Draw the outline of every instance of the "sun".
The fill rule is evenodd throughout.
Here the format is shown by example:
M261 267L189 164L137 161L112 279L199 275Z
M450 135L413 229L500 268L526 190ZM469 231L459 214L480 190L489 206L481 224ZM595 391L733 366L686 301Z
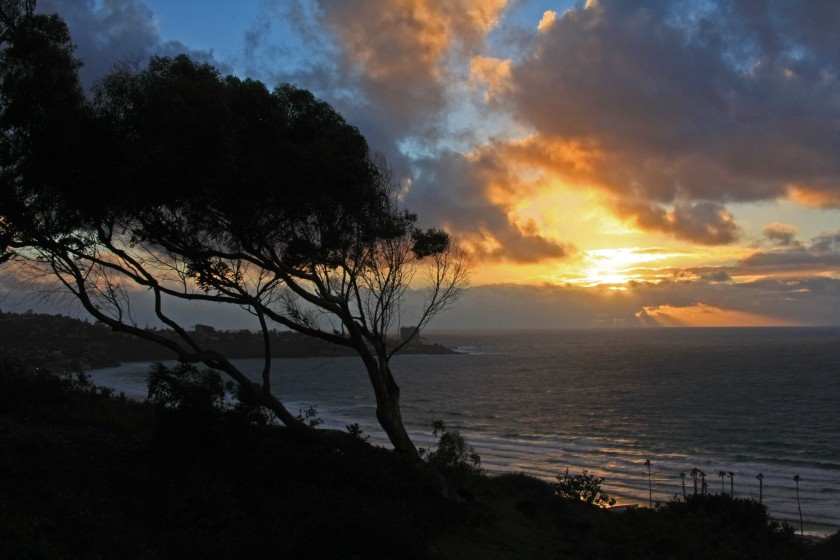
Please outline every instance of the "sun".
M649 274L645 274L645 265L657 261L661 261L674 256L670 253L657 250L633 247L629 248L598 249L585 251L582 257L579 272L576 277L566 278L567 282L587 287L604 286L619 286L627 284L632 281L649 280Z

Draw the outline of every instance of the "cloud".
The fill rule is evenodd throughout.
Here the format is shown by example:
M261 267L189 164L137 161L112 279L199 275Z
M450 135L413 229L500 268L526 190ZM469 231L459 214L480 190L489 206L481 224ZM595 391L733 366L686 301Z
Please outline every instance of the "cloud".
M762 231L763 236L775 245L788 246L794 245L797 243L795 237L798 230L794 225L782 224L778 222L774 222L764 227Z
M697 281L632 284L624 291L612 291L604 287L589 288L562 286L487 285L470 288L463 296L454 310L445 312L429 328L478 329L515 329L587 327L678 326L723 326L840 325L840 279L824 278L809 279L763 280L742 283Z
M840 140L840 106L836 102L840 76L840 42L830 40L830 29L840 27L840 8L815 2L801 5L769 1L756 10L752 3L707 2L638 3L604 0L568 11L541 27L529 57L512 65L509 100L516 116L533 127L540 137L575 140L587 147L595 164L586 173L587 182L613 194L617 213L634 218L639 225L703 243L729 243L738 237L737 228L725 207L727 203L775 199L795 191L818 204L829 205L840 200L840 159L835 156Z
M162 41L154 14L142 0L104 0L98 3L87 0L40 0L36 6L40 13L58 13L67 24L76 48L76 56L85 63L80 72L80 78L84 87L89 87L117 64L127 62L143 64L151 55L171 56L184 53L199 61L211 63L223 72L230 73L230 67L215 60L212 52L192 49L177 41Z
M701 278L706 281L711 282L731 282L732 280L731 276L724 270L718 270L701 275Z
M647 326L684 326L699 327L756 326L799 326L797 322L759 314L735 310L722 309L718 307L699 303L692 305L679 307L666 305L645 308L636 314L638 319Z
M807 207L828 209L833 208L835 209L840 208L840 193L829 190L820 190L794 185L790 188L788 193L791 199Z
M799 277L806 277L812 275L837 275L840 270L840 230L833 232L826 232L812 239L810 243L800 243L794 239L795 228L791 231L792 226L774 223L766 227L764 231L766 237L777 241L777 248L769 251L758 251L737 262L737 270L745 274L794 274Z
M447 57L476 51L483 43L484 39L497 23L500 15L506 6L508 0L455 0L444 2L433 0L316 0L321 12L321 21L335 36L341 48L342 67L356 72L359 85L367 101L377 108L383 118L390 119L396 131L403 135L441 114L447 103L447 83L450 77Z
M490 57L478 56L474 56L470 63L470 84L474 87L484 89L484 100L490 102L499 94L507 91L510 87L511 65L512 61Z
M840 230L822 234L812 240L811 250L819 254L840 254Z
M611 298L605 296L604 290L551 286L486 285L470 288L460 299L456 309L446 312L436 319L430 328L477 329L492 329L496 330L607 326L633 326L637 324L635 313L639 308L634 297L621 295Z
M552 10L548 10L544 12L543 16L540 21L537 28L538 32L543 33L548 31L555 22L557 18L557 12Z
M604 0L562 12L548 11L525 28L501 27L517 4L508 0L331 0L293 1L263 0L260 17L242 34L244 59L235 63L269 83L295 82L328 100L366 135L373 149L384 152L399 179L411 186L404 202L430 225L445 225L472 243L479 258L525 262L562 258L575 250L570 241L557 239L516 212L518 205L560 181L581 190L598 189L597 201L629 225L708 245L732 243L744 237L729 204L788 197L814 207L840 206L840 162L834 146L840 145L840 105L836 102L840 72L840 47L835 37L840 21L840 8L830 3L791 4L769 0L758 10L752 3L708 2L632 3ZM67 20L86 66L82 72L87 85L121 60L186 51L185 44L162 40L153 11L141 0L40 0L40 11L58 10ZM211 51L188 51L193 57L219 65ZM471 130L495 124L498 135L474 134ZM770 243L785 243L781 229L765 238ZM464 112L465 101L477 103Z
M612 203L612 209L619 216L631 220L641 229L659 231L671 234L676 237L698 243L710 245L730 243L740 238L740 230L730 212L723 205L706 201L695 202L684 200L676 201L672 209L667 209L653 203L625 198L615 198Z
M575 250L572 246L543 236L532 222L517 223L505 201L493 202L489 192L495 185L516 191L519 180L494 152L479 153L471 157L455 152L447 152L436 157L417 162L418 174L417 182L405 196L407 206L418 213L424 221L431 219L456 235L472 252L477 258L495 261L503 260L524 263L563 258Z
M427 226L445 227L475 251L476 259L530 262L566 255L567 246L542 236L530 222L519 223L510 213L510 207L488 198L494 169L518 183L518 179L500 167L495 154L472 158L453 150L452 143L471 144L466 137L474 134L471 125L454 125L449 119L467 96L483 93L487 101L504 91L511 61L482 56L487 35L497 26L509 2L505 0L452 0L445 2L430 0L316 0L314 10L305 10L297 3L268 2L265 15L273 18L284 17L304 36L314 28L327 32L313 37L314 48L307 68L277 77L277 81L294 81L313 89L330 102L351 122L360 128L373 149L384 154L398 181L406 186L405 205L419 214ZM264 24L255 26L247 43L252 54L270 48L271 38Z

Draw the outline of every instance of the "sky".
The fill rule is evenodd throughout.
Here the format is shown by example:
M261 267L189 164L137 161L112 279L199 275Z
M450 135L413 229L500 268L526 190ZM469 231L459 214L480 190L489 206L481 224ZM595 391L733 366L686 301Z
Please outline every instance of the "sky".
M422 226L446 228L473 254L471 287L459 305L432 325L441 328L526 328L653 325L840 325L840 3L820 1L726 0L625 1L441 0L39 0L38 11L59 13L67 22L84 65L80 76L88 87L117 63L183 53L217 66L223 73L258 79L271 86L288 82L308 89L330 103L366 136L372 149L385 154L402 186L402 203L419 215Z

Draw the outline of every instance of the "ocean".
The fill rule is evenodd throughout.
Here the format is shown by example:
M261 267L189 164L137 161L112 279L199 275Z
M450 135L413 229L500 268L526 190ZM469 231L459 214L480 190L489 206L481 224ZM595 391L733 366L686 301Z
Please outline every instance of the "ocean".
M652 500L661 503L683 494L683 472L686 493L694 493L693 468L705 472L708 493L734 492L736 497L759 499L758 473L763 475L763 500L773 517L799 528L795 476L799 475L799 499L807 533L825 535L840 530L840 328L655 328L651 329L588 329L522 332L447 332L424 334L426 341L445 344L461 352L454 355L397 355L391 365L402 391L402 409L406 426L420 447L432 444L431 422L440 419L461 432L482 458L482 468L492 472L521 471L550 480L568 470L571 475L586 471L604 478L604 489L621 504L649 504L648 459L651 464ZM273 361L272 388L293 412L314 406L327 427L343 428L357 422L374 443L388 445L375 419L375 402L360 360L352 357L280 359ZM89 372L95 382L143 399L148 362ZM261 360L238 360L238 365L257 380L262 367Z

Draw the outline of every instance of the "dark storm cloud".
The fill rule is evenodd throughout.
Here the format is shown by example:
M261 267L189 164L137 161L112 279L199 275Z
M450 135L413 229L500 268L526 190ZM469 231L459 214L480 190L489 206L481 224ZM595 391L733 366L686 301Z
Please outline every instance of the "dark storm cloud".
M731 276L724 270L717 270L712 272L705 274L701 276L702 279L709 282L731 282L732 280Z
M813 239L811 247L812 251L822 254L840 254L840 231L839 232L825 233Z
M511 103L516 113L545 137L582 139L599 155L599 164L588 174L593 181L614 194L617 211L636 218L641 226L705 243L726 243L737 236L722 206L729 202L764 200L783 196L794 187L816 204L831 205L840 200L840 125L840 46L836 30L840 28L840 4L829 2L632 2L601 0L568 12L541 33L529 58L513 67Z
M760 271L778 274L785 271L794 272L803 275L820 272L830 269L835 270L840 268L840 254L836 253L819 254L808 250L801 249L793 251L777 252L768 252L756 253L739 261L739 270L746 273L750 271L755 272Z
M142 64L152 55L172 56L185 53L197 60L211 63L224 72L230 72L230 67L215 61L211 52L194 50L177 41L162 41L157 28L153 12L140 0L105 0L98 4L89 0L40 0L37 5L38 11L44 13L58 13L67 24L76 48L76 56L84 62L80 75L83 85L88 88L117 64L124 63Z
M648 230L657 230L672 234L676 237L707 245L722 244L734 241L740 237L740 230L730 212L722 205L714 202L704 201L697 202L682 200L676 202L670 211L651 202L622 198L613 202L613 209L618 215L633 219L638 227Z
M738 270L746 274L759 272L772 273L792 272L800 276L806 276L812 274L828 273L835 274L840 268L840 231L824 233L812 239L810 243L800 243L793 238L793 234L781 244L780 248L772 251L759 251L743 259L738 262ZM771 226L778 226L782 224L771 224L765 231L765 236ZM774 229L770 229L771 235L776 235Z

